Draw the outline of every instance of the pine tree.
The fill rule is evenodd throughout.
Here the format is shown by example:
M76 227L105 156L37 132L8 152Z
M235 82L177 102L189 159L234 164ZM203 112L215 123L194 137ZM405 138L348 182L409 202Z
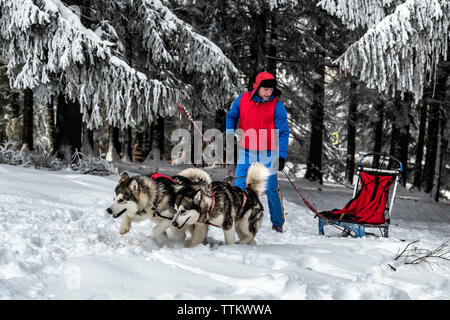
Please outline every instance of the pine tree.
M424 85L434 78L439 61L447 59L448 43L450 32L450 2L446 0L408 0L404 1L394 0L320 0L319 5L330 13L338 16L351 29L366 28L367 32L356 42L349 47L336 61L343 68L366 83L368 87L396 96L396 91L412 93L416 103L422 98Z
M176 12L182 12L182 17L216 42L241 71L243 84L249 89L258 71L270 71L278 77L278 84L283 93L281 98L288 111L291 136L295 139L295 145L291 149L296 151L287 155L292 162L307 161L310 143L306 142L311 138L309 131L311 119L319 119L319 123L315 122L315 126L321 133L312 135L322 137L322 142L313 140L314 168L324 167L315 175L319 177L325 169L330 175L339 151L325 138L329 136L325 130L331 123L337 124L335 106L339 104L337 90L330 94L330 83L324 84L325 73L329 77L331 60L343 53L348 34L336 18L331 18L322 10L318 9L315 2L307 1L240 1L175 1L179 6ZM334 101L333 107L328 109L323 100L323 117L311 117L312 110L316 107L315 101L319 101L328 95L333 95ZM315 28L320 17L328 29L325 34L316 34ZM347 80L340 79L333 84L338 87ZM325 159L330 165L322 167L322 152ZM313 102L314 84L316 85L317 97ZM323 73L322 84L317 74ZM322 71L317 71L322 64ZM320 86L324 90L317 90Z
M195 32L192 27L180 20L159 0L114 1L110 0L96 1L95 6L103 9L103 25L110 33L102 32L99 26L95 31L83 25L78 17L61 0L0 0L1 15L0 28L0 52L8 63L8 74L12 88L32 88L39 103L48 103L51 97L62 94L70 100L79 102L83 120L90 128L101 126L104 120L115 126L133 126L144 120L151 122L155 116L171 116L175 113L178 99L189 99L194 95L193 84L198 87L206 107L214 108L235 97L237 90L235 77L237 72L234 66L213 43ZM121 50L123 20L130 21L128 26L137 38L137 43L146 59L145 69L140 64L138 70L127 63ZM116 34L117 38L116 44L103 38ZM121 20L117 18L122 13L127 15Z
M424 114L422 114L417 143L414 186L418 187L422 180L425 192L431 192L436 201L439 197L439 188L442 172L439 168L445 160L448 119L446 115L445 84L450 73L445 66L449 57L448 46L450 31L450 2L445 0L360 0L320 0L319 5L330 13L339 17L346 26L364 34L355 42L335 61L342 68L366 83L369 88L378 89L381 93L388 94L396 100L402 99L406 102L397 102L392 118L391 151L401 157L404 164L404 174L407 173L408 150L411 126L404 121L412 122L409 116L397 117L399 107L406 115L412 107L402 107L402 103L422 104L426 109L429 104L425 165L422 173L421 167L424 132Z
M442 173L441 168L443 164L447 150L446 144L448 140L449 133L448 128L448 103L450 95L448 92L450 89L450 62L442 62L438 65L436 86L430 86L426 88L424 102L430 105L427 118L428 124L426 143L425 165L424 165L422 182L424 191L431 194L429 195L437 201L439 198L441 175Z

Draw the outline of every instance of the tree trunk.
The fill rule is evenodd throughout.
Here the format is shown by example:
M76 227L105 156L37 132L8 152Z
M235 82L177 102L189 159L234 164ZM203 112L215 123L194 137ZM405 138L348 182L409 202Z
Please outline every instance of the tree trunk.
M310 111L311 129L310 143L307 167L305 178L311 181L317 181L318 179L320 184L323 184L322 171L322 165L323 125L324 111L323 107L324 89L323 83L319 84L317 80L314 85L313 100L313 104Z
M441 176L440 178L441 171L440 170L442 163L440 162L442 154L445 154L445 150L442 149L444 144L446 143L447 137L442 138L440 130L445 131L446 127L439 128L444 124L446 126L447 116L446 111L448 108L448 100L450 97L449 91L450 85L448 81L450 77L450 61L442 61L438 64L436 76L436 83L434 87L428 88L428 92L427 97L429 101L430 107L428 118L428 127L426 147L426 158L425 162L423 183L424 191L430 193L430 196L438 200L439 194L438 186L440 185Z
M437 156L439 127L439 104L431 102L430 107L430 111L428 115L428 127L426 145L426 150L423 183L423 188L426 193L430 193L432 189L434 177L436 161Z
M406 118L406 123L400 128L399 133L399 138L400 152L399 159L401 162L403 167L402 176L403 180L402 184L405 188L409 173L408 158L409 160L409 144L410 138L409 140L410 130L410 119L409 115L411 107L411 102L408 98L407 100L401 102L402 106L403 106L402 110L406 113L404 115Z
M81 152L86 156L95 157L95 154L93 148L93 131L88 129L86 123L82 123L82 143Z
M265 70L266 50L265 51L266 43L266 23L267 25L266 17L268 13L264 11L264 12L259 15L253 16L254 36L254 41L250 47L250 61L253 61L253 64L249 81L249 88L251 89L254 82L257 74Z
M123 132L123 152L122 159L121 157L122 162L131 162L132 156L131 157L132 147L132 131L131 127L127 127Z
M11 106L9 112L9 118L13 118L12 119L16 118L20 116L20 94L17 92L13 92L10 99L11 99L10 102Z
M226 111L225 113L226 108L222 109L216 110L215 115L215 125L214 127L218 130L223 133L225 133L226 121ZM222 153L223 156L221 165L225 166L226 164L225 158L226 152L226 140L223 140L223 144Z
M55 124L55 116L54 99L52 98L50 103L47 105L47 109L48 129L49 147L49 151L52 156L55 152L55 135L56 131Z
M21 151L33 151L33 91L30 89L24 89L24 98L23 121L23 129L22 134L23 132L22 140L23 144L22 145Z
M190 148L191 154L191 162L194 166L201 165L202 163L202 158L199 158L199 154L201 153L201 149L202 141L199 145L198 142L198 138L196 137L199 133L195 127L193 123L190 123L190 127L191 139L190 144L191 142L191 150ZM191 112L192 117L195 121L199 120L197 115L197 111L194 107ZM203 128L198 127L201 129Z
M401 162L403 167L402 176L403 180L402 184L405 188L408 177L409 173L408 161L409 157L408 158L409 150L409 142L410 126L408 122L400 131L400 135L399 139L400 147L400 155L399 159Z
M357 99L357 89L358 87L356 81L351 81L350 86L350 100L348 112L347 127L347 153L346 166L345 179L349 184L353 184L353 180L355 165L355 150L356 128L356 114L358 102Z
M151 138L150 125L146 122L144 128L143 133L142 152L142 156L144 160L146 159L149 154L151 146Z
M420 116L419 133L416 151L415 169L414 176L413 187L420 191L422 183L422 164L424 148L426 122L428 105L422 102L420 104Z
M117 146L121 144L119 143L118 138L118 128L112 127L114 126L109 126L108 137L108 150L106 156L106 160L110 162L118 162L120 161L119 150L117 150Z
M19 148L22 144L23 135L20 126L21 125L18 118L20 115L21 108L20 105L20 94L17 92L13 92L10 97L10 106L7 110L8 119L11 119L7 122L6 129L6 140L10 142L12 141L16 142L15 148Z
M315 63L315 76L313 82L313 102L310 110L311 132L307 168L305 178L311 181L319 181L320 184L323 184L322 168L322 148L323 144L324 116L325 80L325 59L323 53L319 53L317 60ZM323 21L317 25L316 36L320 38L323 38L325 34L325 25Z
M276 78L277 70L277 59L276 61L277 53L277 43L278 37L276 27L277 27L278 19L278 13L277 9L275 9L271 11L270 27L271 25L270 32L270 43L268 51L270 57L273 57L267 59L267 71L273 74Z
M93 137L94 133L93 130L87 128L87 124L83 124L82 133L82 150L81 150L83 154L91 156L95 156L94 150L94 146ZM92 15L91 6L92 8L91 0L73 0L74 4L80 6L81 12L80 20L86 28L91 28L92 21ZM88 109L89 117L91 114L92 110Z
M383 136L384 114L384 110L385 108L384 101L380 100L375 105L375 112L376 116L375 127L375 136L373 152L376 153L380 153L382 149L383 140ZM374 156L372 166L374 167L378 167L379 165L379 160L380 160L379 156Z
M116 127L112 127L112 143L114 147L120 158L120 154L122 153L122 145L120 141L120 129Z
M446 152L448 145L449 134L448 125L449 114L448 103L450 99L450 62L445 62L441 64L442 77L439 79L440 81L439 87L441 95L439 114L439 125L437 145L438 147L436 158L435 175L433 182L433 187L431 193L431 197L437 202L439 201L441 185L445 175L445 166Z
M441 110L442 114L441 115L439 145L438 162L436 168L436 179L435 186L434 199L437 203L439 201L441 185L444 178L445 173L443 169L446 156L446 151L448 147L449 132L447 130L448 115L445 110Z
M153 161L158 162L166 159L165 158L163 153L164 151L164 118L158 118L154 119L150 126L150 151L148 155L145 160L145 162L149 161Z
M81 149L82 127L82 115L80 112L80 104L76 101L66 101L65 96L61 93L58 97L56 124L55 149L58 157L68 162L71 162L71 157L74 152Z
M135 139L132 150L132 161L135 162L142 162L143 160L144 139L144 132L139 128L138 128L135 133Z
M165 123L164 118L161 117L157 119L157 123L158 139L158 145L161 155L160 161L161 160L166 160L165 154L164 149L165 151L165 138L164 125Z
M409 111L411 107L411 98L408 94L402 101L399 95L395 100L395 104L392 116L390 117L392 120L392 129L391 140L390 155L395 157L401 161L403 167L401 185L406 186L408 167L407 163L408 161L408 154L409 132ZM394 163L393 161L389 161L389 168L393 167Z

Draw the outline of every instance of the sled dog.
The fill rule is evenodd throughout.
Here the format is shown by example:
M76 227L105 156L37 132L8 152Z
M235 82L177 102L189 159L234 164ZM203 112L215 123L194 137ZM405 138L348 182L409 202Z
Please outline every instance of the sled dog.
M262 221L264 209L258 197L265 191L267 182L270 172L262 163L255 163L249 169L246 181L246 187L244 191L237 187L233 186L227 182L215 181L211 183L201 182L183 187L178 191L175 202L175 208L177 211L173 219L172 225L178 228L182 228L188 225L208 224L223 228L225 241L227 245L235 243L235 233L238 234L240 244L246 244L253 240Z
M199 182L206 183L210 183L211 179L207 173L202 170L194 168L184 170L174 177L170 177L159 174L155 174L151 176L141 175L130 177L126 172L122 174L118 184L115 189L113 202L105 211L114 218L118 218L123 215L123 219L119 231L121 235L125 234L130 231L132 222L146 219L150 219L156 223L153 229L153 234L156 239L160 239L166 235L165 230L171 226L172 219L176 212L174 208L174 204L177 191L181 189L184 185L188 185ZM207 227L200 225L182 229L172 228L173 233L179 240L184 240L186 230L191 232L194 243L199 243L206 237Z

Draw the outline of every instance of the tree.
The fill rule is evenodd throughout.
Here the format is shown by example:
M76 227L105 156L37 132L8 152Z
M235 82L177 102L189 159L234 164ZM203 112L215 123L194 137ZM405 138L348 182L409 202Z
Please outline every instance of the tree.
M196 32L187 24L179 19L159 0L116 1L102 0L91 4L98 17L92 18L96 29L83 25L77 15L68 8L63 0L20 0L16 1L0 0L0 53L6 58L11 88L33 88L36 101L43 104L48 103L53 96L62 95L66 98L59 101L71 101L73 107L81 111L83 121L91 128L103 125L104 120L111 125L120 127L133 126L143 121L151 122L155 118L173 115L177 109L178 99L191 100L196 94L201 96L205 108L216 108L235 97L237 91L236 70L231 62L216 45ZM128 28L136 38L136 44L139 48L139 58L135 65L130 65L124 57L122 44ZM201 89L194 93L193 88Z
M428 114L428 126L426 144L425 165L424 165L422 182L424 191L431 194L429 195L438 202L443 160L444 162L449 133L448 128L448 103L450 96L449 92L450 88L450 62L441 62L438 66L436 80L436 86L430 86L426 88L425 93L424 103L429 104L430 108Z
M310 111L311 129L307 167L305 178L311 181L316 181L317 179L321 185L323 183L322 170L322 152L324 127L323 123L324 119L325 89L325 53L319 51L314 62L313 63L315 66L313 82L313 100ZM317 22L316 30L315 32L317 37L321 38L325 38L325 24L323 20Z
M416 174L414 185L418 184L422 178L425 192L431 192L436 201L439 197L439 189L442 172L440 168L445 160L446 144L448 140L448 118L445 113L446 85L449 72L447 65L448 53L448 43L450 32L450 3L445 0L380 0L372 1L364 0L355 2L350 0L320 0L319 5L330 13L341 18L342 22L353 30L364 30L364 34L355 42L335 61L340 67L366 83L369 88L377 89L382 93L406 100L408 104L413 100L417 105L423 97L422 104L430 107L428 115L428 129L426 141L426 156L423 176L420 169L422 155L421 150L424 139L424 126L422 121L417 147ZM398 126L397 119L394 119L391 140L391 152L402 156L406 172L409 138L409 126ZM397 102L398 107L404 102Z
M334 66L329 62L344 52L344 46L348 41L347 37L348 33L337 18L331 17L324 11L317 8L316 3L309 1L180 1L174 0L176 11L181 13L182 17L219 45L241 71L243 85L250 87L257 72L266 71L274 73L278 79L278 85L283 93L281 98L288 111L291 134L295 141L296 152L287 156L293 161L306 161L310 158L310 168L322 167L322 155L329 164L335 160L336 147L330 146L325 131L326 123L336 123L335 110L338 98L337 90L330 94L330 87L342 86L343 79L333 80L333 85L324 77L333 78ZM314 176L319 177L325 169L329 174L334 166L330 165L318 170ZM325 32L316 32L319 18L326 27ZM311 138L309 122L314 119L313 143L307 143ZM324 101L333 93L334 104L329 107ZM307 148L312 145L311 153ZM313 179L311 169L309 175ZM302 152L297 152L299 146ZM320 136L322 141L316 139Z
M406 188L406 184L408 175L408 151L411 117L410 113L411 105L411 99L408 97L402 100L398 94L393 103L389 111L389 119L391 119L392 128L391 133L390 149L389 154L395 157L401 161L403 167L401 184ZM392 161L389 165L390 166L394 165Z
M406 91L412 93L416 103L422 98L426 79L430 80L434 78L437 66L441 59L445 60L448 46L450 19L450 3L446 0L408 0L404 1L396 0L369 0L353 1L321 0L317 3L331 14L338 16L349 29L367 28L365 34L356 42L349 47L336 61L344 69L348 69L351 74L366 83L368 87L387 93L389 92L394 96L397 90L403 95Z

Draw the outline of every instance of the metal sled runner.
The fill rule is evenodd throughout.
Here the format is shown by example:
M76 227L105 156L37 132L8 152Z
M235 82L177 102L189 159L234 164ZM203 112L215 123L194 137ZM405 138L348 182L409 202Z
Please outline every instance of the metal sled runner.
M319 234L324 235L324 226L331 225L342 228L344 235L351 235L355 237L362 237L366 235L365 227L375 228L379 228L382 236L387 238L389 229L391 214L396 194L398 182L403 170L402 163L397 159L391 155L380 153L368 153L361 158L358 164L357 174L358 178L355 184L352 198L343 209L334 209L330 211L324 211L320 213L318 225L319 230ZM362 164L366 157L373 157L373 163L372 167L367 167ZM392 184L394 185L392 195L389 200L389 194ZM388 169L381 169L386 162L389 161Z

